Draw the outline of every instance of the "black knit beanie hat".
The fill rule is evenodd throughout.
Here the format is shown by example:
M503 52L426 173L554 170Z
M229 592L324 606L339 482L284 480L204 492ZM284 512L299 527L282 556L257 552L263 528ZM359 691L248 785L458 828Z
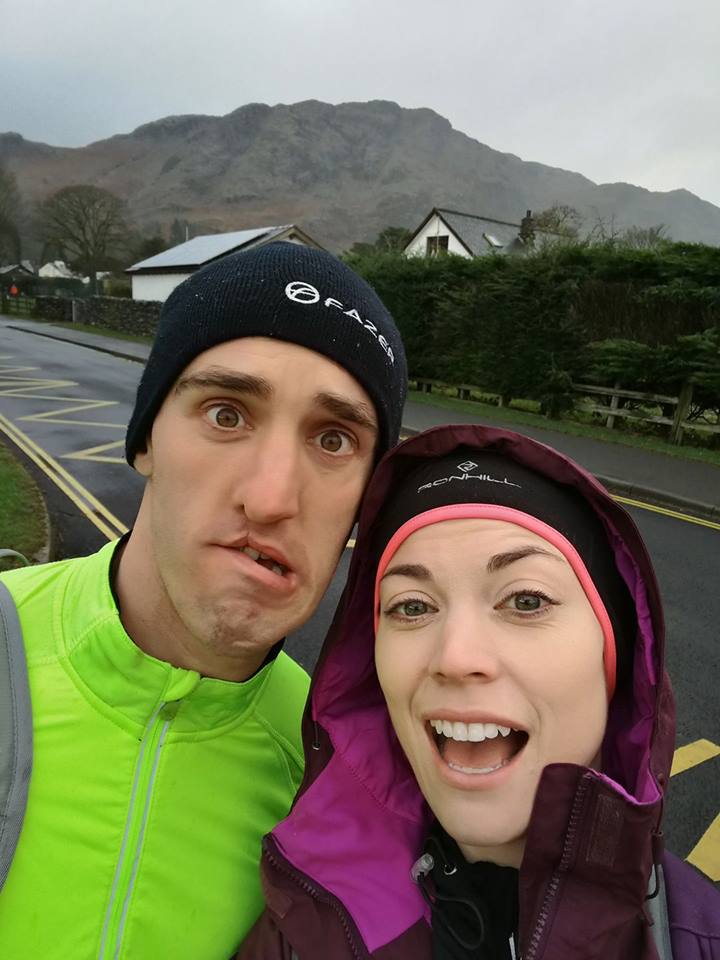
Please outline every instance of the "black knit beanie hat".
M178 376L197 355L218 344L243 337L270 337L298 344L323 355L341 365L361 384L372 400L379 422L378 457L397 442L407 387L407 366L401 338L392 317L369 285L345 264L325 251L287 242L275 242L224 257L199 270L173 290L162 308L155 339L138 389L135 406L126 434L126 457L131 466L137 453L143 449L159 409Z
M465 447L439 459L424 460L404 477L384 506L371 534L374 562L379 562L382 553L395 533L412 518L435 508L458 504L486 504L512 508L539 519L563 535L577 551L604 605L612 626L615 642L617 689L622 688L632 676L632 663L637 624L636 610L628 589L617 568L608 535L598 515L576 489L561 484L502 454Z

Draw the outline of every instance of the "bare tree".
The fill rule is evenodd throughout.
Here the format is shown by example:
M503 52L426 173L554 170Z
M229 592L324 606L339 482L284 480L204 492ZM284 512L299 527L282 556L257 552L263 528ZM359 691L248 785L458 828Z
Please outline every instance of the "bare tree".
M533 225L537 232L551 234L570 240L578 240L583 222L583 218L577 209L569 205L555 202L549 207L533 215Z
M21 242L19 228L22 212L22 204L15 176L0 163L0 262L12 259L19 261L21 257Z
M596 210L596 218L592 227L587 236L586 242L591 245L599 245L616 246L622 239L622 230L619 224L615 213L613 212L608 216L603 216Z
M656 250L660 249L671 241L671 237L667 228L664 224L659 224L654 226L646 227L632 226L626 229L622 235L621 241L624 246L634 249L641 249Z
M129 235L125 202L109 191L90 185L79 185L61 188L39 204L37 209L38 229L45 244L55 249L72 267L90 275L94 285L97 271L118 266L124 254Z

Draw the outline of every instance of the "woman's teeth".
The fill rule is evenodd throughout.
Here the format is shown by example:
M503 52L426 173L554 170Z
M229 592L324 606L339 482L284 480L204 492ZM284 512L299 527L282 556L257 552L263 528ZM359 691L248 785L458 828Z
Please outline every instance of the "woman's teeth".
M503 759L500 762L493 766L481 768L468 767L451 762L447 763L451 770L452 769L466 774L475 775L489 774L505 766L509 763L509 759Z
M494 739L499 735L503 737L509 736L513 728L491 723L469 723L436 719L430 719L430 724L437 733L447 738L462 742L480 742L486 739Z

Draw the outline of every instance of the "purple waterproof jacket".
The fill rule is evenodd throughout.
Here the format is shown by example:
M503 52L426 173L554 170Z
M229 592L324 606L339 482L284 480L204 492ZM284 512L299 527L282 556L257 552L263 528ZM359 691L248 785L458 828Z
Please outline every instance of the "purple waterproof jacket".
M674 702L664 666L664 626L658 589L649 557L631 518L590 475L553 449L508 431L472 426L439 427L407 441L383 459L366 494L348 584L316 669L304 722L306 775L292 811L265 840L261 867L267 908L237 956L243 960L339 960L372 957L381 960L431 960L430 914L410 871L422 851L431 816L392 729L373 665L373 560L366 555L370 527L399 478L420 458L443 456L459 446L494 449L560 482L577 488L597 512L608 531L618 566L636 602L638 625L632 689L613 697L603 749L603 773L567 763L546 766L536 794L519 881L520 949L523 960L720 960L720 893L689 865L662 852L661 813L674 749Z

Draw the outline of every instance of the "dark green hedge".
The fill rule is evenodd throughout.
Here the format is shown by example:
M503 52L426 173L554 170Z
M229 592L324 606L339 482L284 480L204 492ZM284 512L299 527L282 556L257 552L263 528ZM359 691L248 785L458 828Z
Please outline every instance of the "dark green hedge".
M625 388L676 390L681 378L702 373L710 393L716 384L717 340L711 333L720 329L720 248L689 244L669 244L661 251L628 250L610 246L567 246L526 257L488 256L471 260L453 256L408 259L394 253L347 257L349 263L373 285L394 315L402 333L412 375L475 385L505 396L540 400L549 412L557 412L569 403L569 381L592 376L595 382L620 379ZM599 345L606 341L627 341L646 347L624 368L622 349ZM682 338L706 336L700 346ZM613 354L613 370L603 366Z

